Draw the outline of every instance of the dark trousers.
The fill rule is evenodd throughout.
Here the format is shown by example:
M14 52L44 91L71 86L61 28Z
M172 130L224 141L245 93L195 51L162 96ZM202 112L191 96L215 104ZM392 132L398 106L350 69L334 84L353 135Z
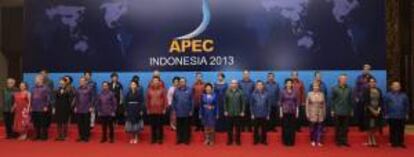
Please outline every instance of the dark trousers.
M67 137L68 131L68 122L58 122L57 125L58 138L62 139Z
M326 114L326 117L324 123L323 121L323 126L333 126L334 124L334 117L332 117L332 114ZM332 109L332 106L328 105L326 107L326 112L324 113L331 113Z
M111 116L101 116L100 118L102 126L102 133L103 131L102 139L103 141L107 140L108 134L108 129L109 131L109 138L112 142L114 139L114 126L113 117Z
M149 115L149 120L151 127L151 139L153 143L158 141L158 142L163 140L164 133L163 132L163 120L164 116L160 114L151 114L153 115Z
M32 120L35 130L36 137L34 138L39 139L46 140L48 137L48 128L49 124L48 117L48 113L46 112L32 112Z
M276 129L278 124L279 114L279 107L275 106L272 106L271 108L270 121L268 122L269 130L273 130L275 131L278 129Z
M296 132L296 126L297 128L295 114L283 114L282 123L282 141L284 145L288 146L292 146L295 144Z
M76 114L78 127L79 139L85 141L89 141L90 133L90 114L88 113L82 113L80 114Z
M199 117L199 107L195 107L194 109L194 113L192 117L192 122L195 127L196 127L196 131L201 131L203 128L203 126Z
M366 123L365 119L366 117L364 115L364 105L361 101L356 104L358 105L356 105L354 110L355 116L353 119L354 119L355 124L357 124L359 131L364 131L368 128L365 128L365 121Z
M227 120L228 127L227 130L228 138L227 142L230 144L232 144L234 141L239 144L241 143L241 128L242 118L244 117L228 117Z
M336 116L335 119L335 135L336 143L337 145L341 145L348 144L348 133L349 121L350 117L348 116Z
M302 126L303 126L307 125L306 110L304 105L300 105L299 108L299 116L297 120L296 130L299 131L301 131Z
M120 104L122 105L118 105L117 107L116 116L116 121L118 125L124 125L125 123L125 119L124 112L125 114L125 109L124 105Z
M7 138L12 138L16 136L16 134L13 130L14 116L13 112L3 112L3 118L6 130L6 134Z
M217 105L219 105L219 118L216 123L215 130L218 132L225 132L227 129L227 119L224 115L224 102L222 101L218 101L221 102Z
M392 146L399 146L404 145L405 126L405 120L403 119L389 119L389 135L390 133L389 139Z
M242 119L241 126L243 131L247 131L251 132L252 130L252 123L250 109L250 105L246 104L245 115L246 116L242 117Z
M177 128L176 132L177 136L177 143L183 143L188 144L190 141L191 132L190 123L190 117L177 117Z
M254 143L258 143L260 142L264 144L267 143L267 128L268 130L266 123L267 125L267 119L265 118L255 118L253 122L254 134Z

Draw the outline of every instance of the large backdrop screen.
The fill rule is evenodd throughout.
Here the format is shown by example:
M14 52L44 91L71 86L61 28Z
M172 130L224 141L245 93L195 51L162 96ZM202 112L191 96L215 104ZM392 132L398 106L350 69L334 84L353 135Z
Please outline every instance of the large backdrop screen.
M97 71L148 71L156 69L167 71L205 71L249 69L254 70L289 70L293 69L306 70L351 70L360 69L362 64L369 63L376 69L385 70L385 0L27 0L25 6L25 37L24 72L34 72L42 68L46 68L56 72L78 72L88 68Z

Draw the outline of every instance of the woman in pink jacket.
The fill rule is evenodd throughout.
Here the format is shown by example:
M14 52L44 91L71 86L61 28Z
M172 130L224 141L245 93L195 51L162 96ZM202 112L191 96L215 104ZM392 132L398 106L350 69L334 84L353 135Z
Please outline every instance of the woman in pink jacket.
M321 90L320 89L320 84L315 82L313 85L313 90L308 93L306 100L306 114L307 118L310 123L310 131L311 145L314 146L322 146L322 141L321 141L323 130L323 126L322 124L325 119L326 115L326 105L325 96Z

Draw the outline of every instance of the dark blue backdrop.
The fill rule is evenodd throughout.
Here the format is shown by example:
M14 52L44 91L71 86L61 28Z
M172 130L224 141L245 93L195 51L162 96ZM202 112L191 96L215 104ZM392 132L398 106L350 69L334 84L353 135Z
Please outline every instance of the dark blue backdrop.
M25 72L34 72L44 67L55 72L78 72L88 68L97 71L149 71L155 69L170 71L205 71L250 69L255 70L289 70L293 69L306 70L352 70L359 69L363 63L371 63L375 69L385 70L385 27L384 16L385 4L384 0L207 0L211 14L211 18L205 31L193 39L214 40L214 51L210 53L192 54L194 53L172 54L168 52L171 41L176 37L189 33L197 27L202 20L202 0L61 0L57 1L43 0L25 1L25 36L26 44L23 63ZM209 57L213 56L223 60L233 56L233 64L222 63L217 65L208 64L186 65L175 64L160 66L150 64L150 57L170 57L179 58L184 56Z

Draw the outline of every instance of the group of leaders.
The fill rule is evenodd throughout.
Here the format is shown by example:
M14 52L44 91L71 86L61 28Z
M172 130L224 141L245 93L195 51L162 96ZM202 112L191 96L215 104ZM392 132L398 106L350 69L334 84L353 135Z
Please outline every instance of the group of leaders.
M114 124L124 125L132 145L138 143L139 135L144 126L144 120L149 123L151 130L151 144L163 144L164 121L167 120L171 128L176 131L177 144L190 144L192 127L197 131L203 131L205 139L204 145L214 145L216 131L227 131L227 145L242 145L240 135L242 131L253 131L254 143L267 145L267 131L277 131L276 127L280 122L282 131L282 141L285 146L294 146L296 132L300 132L302 126L310 126L310 144L315 147L323 147L323 140L324 126L330 123L334 124L336 145L340 147L349 147L347 134L351 118L356 117L360 131L367 132L367 141L365 145L372 147L379 147L376 138L377 134L382 132L382 127L388 122L391 147L405 147L404 140L405 123L408 118L410 107L407 95L401 91L401 84L397 81L391 81L388 93L384 93L377 87L376 80L370 73L370 65L364 65L363 72L357 79L357 84L352 88L347 82L348 78L346 74L339 75L337 84L332 87L328 96L327 86L323 81L320 72L315 72L313 81L309 86L309 92L305 93L305 86L299 78L297 71L293 71L290 78L286 79L281 86L276 82L274 73L268 73L266 81L252 81L248 70L243 71L243 79L226 82L224 72L219 72L215 83L204 82L200 71L195 74L196 80L193 86L188 85L185 77L173 77L172 86L167 88L158 71L154 71L152 78L147 87L141 86L139 76L135 75L130 81L128 91L125 95L117 73L111 73L111 81L101 82L102 90L97 92L97 84L92 80L92 71L85 71L79 81L80 85L76 88L72 84L73 80L71 76L63 76L59 81L59 87L55 89L46 70L42 70L35 78L35 85L29 90L28 83L22 82L17 86L15 78L7 78L6 87L2 93L3 99L2 106L7 138L23 140L48 140L48 130L52 122L56 122L58 134L56 140L63 141L67 139L69 122L74 121L78 124L78 142L88 142L90 137L90 131L95 125L96 120L102 125L102 133L101 142L114 142Z

